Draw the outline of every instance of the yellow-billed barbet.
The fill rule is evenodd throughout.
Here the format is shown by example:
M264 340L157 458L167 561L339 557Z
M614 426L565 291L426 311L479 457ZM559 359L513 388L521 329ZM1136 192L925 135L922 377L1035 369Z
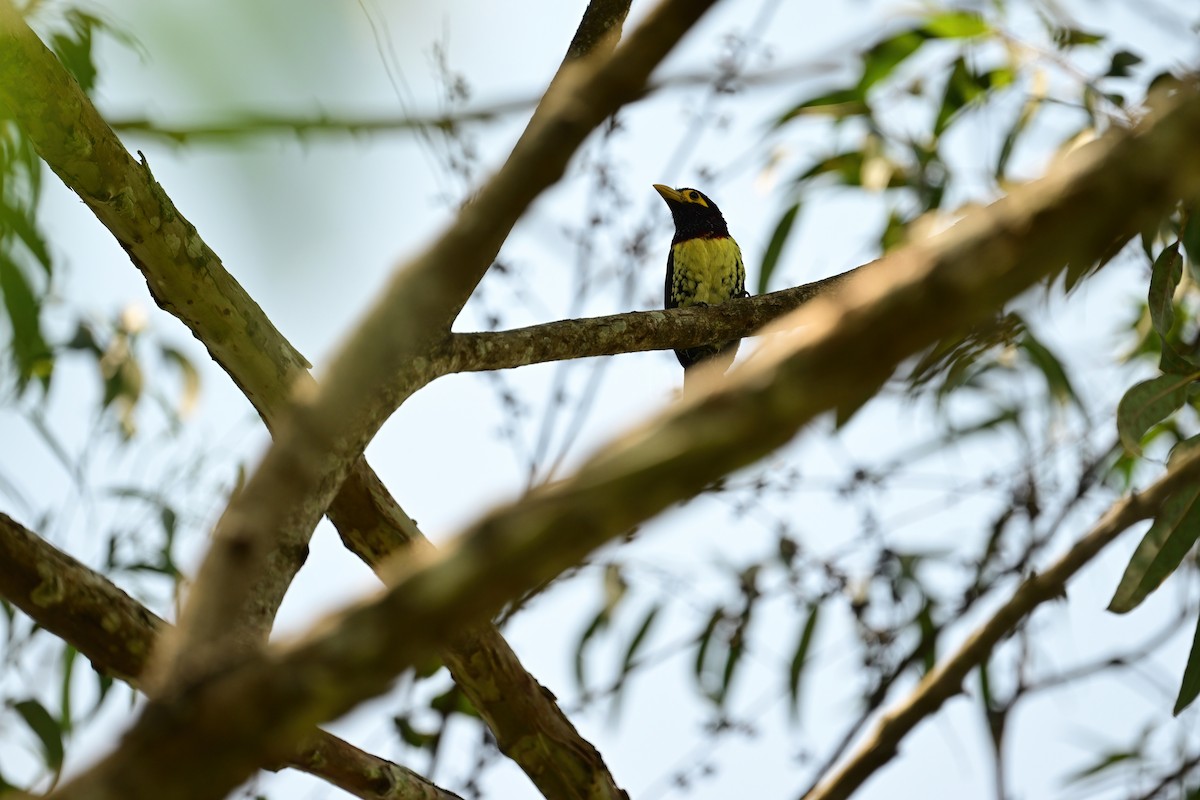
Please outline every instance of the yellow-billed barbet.
M656 183L654 187L667 203L675 223L675 232L667 262L665 286L665 308L716 305L733 298L745 297L745 270L740 248L730 235L725 220L716 205L704 194L692 188L675 189ZM721 344L674 350L685 371L685 389L691 368L702 362L715 361L725 369L732 363L739 345L739 339Z

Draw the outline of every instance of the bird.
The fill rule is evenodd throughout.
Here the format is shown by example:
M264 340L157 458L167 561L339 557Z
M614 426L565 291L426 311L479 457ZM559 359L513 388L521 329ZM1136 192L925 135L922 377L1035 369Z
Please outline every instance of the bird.
M664 308L717 305L734 298L747 297L743 257L736 241L730 236L725 219L714 202L701 191L691 188L674 188L661 184L653 184L654 188L667 204L673 217L675 232L668 255L664 291ZM684 391L688 391L689 375L695 375L697 365L709 362L720 364L722 373L733 362L741 340L674 350L684 370Z

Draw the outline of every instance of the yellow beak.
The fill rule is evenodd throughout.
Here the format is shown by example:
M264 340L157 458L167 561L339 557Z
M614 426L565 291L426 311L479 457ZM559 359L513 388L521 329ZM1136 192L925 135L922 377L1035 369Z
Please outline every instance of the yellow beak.
M671 187L661 184L654 184L653 187L668 203L680 203L684 202L681 194Z

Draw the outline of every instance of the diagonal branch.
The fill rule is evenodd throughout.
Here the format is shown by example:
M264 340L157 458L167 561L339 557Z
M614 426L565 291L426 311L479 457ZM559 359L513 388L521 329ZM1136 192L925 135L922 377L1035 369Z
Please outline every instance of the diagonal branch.
M608 540L787 442L804 423L844 402L857 402L907 357L948 333L985 318L994 308L1070 261L1097 259L1117 231L1136 230L1200 188L1200 94L1191 85L1180 91L1173 108L1130 131L1116 132L1079 151L1043 179L1023 187L940 236L896 252L850 279L836 297L819 298L780 321L788 329L717 387L690 397L591 456L572 476L484 515L439 556L428 554L425 564L396 563L390 589L375 602L357 607L295 647L268 647L178 696L151 703L115 753L53 794L55 800L143 796L170 786L181 798L216 798L252 770L265 749L291 742L300 726L336 716L387 687L394 675L473 621L488 617L504 602L550 578ZM204 774L186 774L186 764L204 763ZM1152 514L1155 509L1135 501L1139 514Z
M155 640L169 625L105 578L0 512L0 596L25 612L42 628L66 641L91 661L94 667L137 687ZM435 785L413 771L359 749L323 730L311 731L282 763L323 779L364 800L461 800L459 796Z
M1118 501L1097 522L1094 527L1046 570L1028 577L1009 599L978 628L957 651L930 670L911 694L896 707L882 716L873 732L838 770L827 776L806 796L804 800L836 800L849 797L872 775L895 755L901 741L916 725L936 712L945 702L963 691L963 682L971 671L988 658L995 646L1014 631L1019 623L1044 603L1065 597L1067 582L1122 533L1137 522L1152 518L1170 495L1200 479L1200 451L1170 466L1166 474L1145 490Z

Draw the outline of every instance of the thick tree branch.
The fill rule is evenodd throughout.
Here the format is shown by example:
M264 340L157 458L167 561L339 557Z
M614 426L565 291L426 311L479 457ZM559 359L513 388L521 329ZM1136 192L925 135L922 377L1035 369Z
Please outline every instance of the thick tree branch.
M95 668L137 686L155 641L169 625L101 575L56 548L0 512L0 595L26 613L42 628L66 641L91 661ZM282 763L321 778L364 800L461 800L457 794L444 790L409 769L369 754L325 731L313 730Z
M631 5L631 0L590 0L565 56L564 63L592 55L604 55L611 53L620 37L621 31Z
M1117 231L1134 230L1200 190L1200 95L1188 86L1170 111L1130 132L1113 134L1079 151L1045 178L972 215L945 234L897 252L852 277L835 296L818 298L779 322L784 332L708 392L695 394L593 455L570 477L489 513L425 565L397 562L391 588L375 602L348 611L340 621L292 648L269 648L167 702L152 702L117 752L52 795L57 798L123 798L157 792L188 775L179 797L217 797L254 768L264 748L280 747L294 739L301 727L342 713L358 701L384 690L397 672L425 655L463 626L495 612L502 603L540 584L613 537L788 441L802 424L843 402L858 402L905 358L939 338L994 313L994 308L1073 259L1096 259ZM186 774L186 764L198 761L207 765L202 775Z
M751 336L764 326L818 296L832 292L864 265L853 270L811 283L751 298L735 300L716 306L627 313L591 318L564 320L511 330L485 333L454 333L434 351L431 370L440 374L505 369L552 361L695 346Z
M1067 582L1122 533L1137 522L1152 518L1169 495L1200 480L1200 453L1193 453L1170 466L1166 474L1145 490L1118 501L1099 519L1093 528L1047 569L1026 579L1009 599L952 654L929 671L910 695L880 718L874 731L844 765L820 782L805 798L809 800L835 800L849 797L873 774L894 756L901 741L920 722L937 712L945 702L963 691L963 682L971 671L989 657L996 645L1014 631L1019 623L1044 603L1065 597Z

